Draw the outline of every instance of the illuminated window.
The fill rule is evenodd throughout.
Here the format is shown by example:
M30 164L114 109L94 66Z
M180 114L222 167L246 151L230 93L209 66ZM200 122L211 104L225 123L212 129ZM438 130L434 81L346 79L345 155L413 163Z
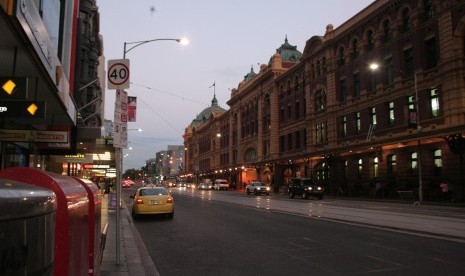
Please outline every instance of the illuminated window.
M361 178L362 176L362 167L363 163L362 159L358 159L358 177Z
M431 111L431 115L434 117L438 117L439 115L439 105L438 90L436 89L431 89L430 92Z
M377 124L376 113L376 109L377 108L373 107L371 109L371 121L372 125L376 125Z
M418 154L417 152L413 152L412 154L411 152L410 161L411 166L410 164L411 173L413 174L416 169L417 171L418 167Z
M391 174L395 173L396 171L396 155L389 155L387 159L388 159L387 163L388 167L387 166L388 170L388 173Z
M442 152L440 149L436 149L433 154L434 162L434 173L435 175L439 175L441 174L442 164Z
M359 134L361 131L361 117L360 112L356 112L355 114L356 126L356 134Z
M389 102L388 105L388 123L390 127L394 126L395 120L394 103L395 102Z
M379 165L379 159L380 158L376 157L374 158L373 159L373 177L378 177Z

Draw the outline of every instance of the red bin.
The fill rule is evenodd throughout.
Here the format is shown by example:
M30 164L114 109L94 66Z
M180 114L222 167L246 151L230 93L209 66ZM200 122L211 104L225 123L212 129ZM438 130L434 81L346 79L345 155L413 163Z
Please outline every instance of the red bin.
M54 243L54 275L58 276L69 275L87 275L89 271L89 240L88 225L89 201L87 191L79 181L71 177L57 174L27 167L14 167L0 171L0 178L10 179L49 189L55 193L57 205L56 215Z
M99 275L100 263L101 258L100 254L101 226L101 205L102 203L101 192L98 186L89 180L85 179L76 178L83 186L86 190L88 195L89 203L88 227L89 239L89 276Z

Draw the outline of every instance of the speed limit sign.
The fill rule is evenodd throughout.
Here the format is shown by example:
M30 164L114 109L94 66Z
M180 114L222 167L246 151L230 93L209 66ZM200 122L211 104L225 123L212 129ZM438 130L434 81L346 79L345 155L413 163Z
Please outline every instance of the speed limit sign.
M108 89L129 89L130 84L129 79L130 72L129 67L129 59L121 59L117 60L109 60L108 63L107 80L108 78Z

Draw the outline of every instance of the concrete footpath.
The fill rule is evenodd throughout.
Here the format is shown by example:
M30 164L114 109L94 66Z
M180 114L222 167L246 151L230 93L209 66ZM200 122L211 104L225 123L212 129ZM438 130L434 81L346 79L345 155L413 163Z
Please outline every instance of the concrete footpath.
M108 210L108 194L105 194L102 200L102 231L108 222L108 228L106 236L105 246L100 267L100 275L105 276L126 276L128 275L141 276L145 275L156 276L160 275L154 264L140 235L135 227L132 223L131 217L126 205L122 201L121 218L120 243L120 262L118 266L116 262L116 210Z

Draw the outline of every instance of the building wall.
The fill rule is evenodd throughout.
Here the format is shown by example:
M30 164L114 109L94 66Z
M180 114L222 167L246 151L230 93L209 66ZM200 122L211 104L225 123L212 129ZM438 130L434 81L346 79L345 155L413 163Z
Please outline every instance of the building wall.
M219 117L212 117L204 125L185 136L186 146L195 148L197 144L207 145L202 152L193 151L189 160L197 160L187 168L187 172L207 175L218 174L243 183L244 171L255 170L258 179L278 187L287 184L290 177L311 177L327 185L327 193L335 193L340 186L349 194L360 196L372 196L373 182L380 181L384 189L382 196L396 198L398 190L413 190L420 193L425 200L436 200L441 179L446 178L455 187L454 198L464 200L463 153L465 149L464 128L465 123L464 72L465 3L461 1L378 0L336 28L328 24L325 34L312 36L308 41L299 62L288 64L281 60L279 55L274 55L267 66L263 66L255 77L239 84L238 89L234 89L228 102L230 109ZM229 132L229 147L223 146L219 152L214 146L214 134L223 129L221 140L226 141L224 134ZM230 164L217 162L219 155L229 156ZM367 67L372 61L382 65L376 72ZM269 118L269 130L263 128L264 118ZM433 109L436 98L439 108L436 114ZM222 121L229 122L230 128L221 127ZM192 170L197 161L204 165ZM395 119L390 120L391 108Z

